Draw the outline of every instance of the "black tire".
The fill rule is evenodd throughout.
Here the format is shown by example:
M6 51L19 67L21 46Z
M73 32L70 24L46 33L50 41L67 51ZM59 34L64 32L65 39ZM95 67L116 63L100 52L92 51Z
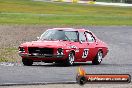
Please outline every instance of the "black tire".
M68 66L72 66L74 64L75 56L73 52L70 52L67 59L66 60L66 65Z
M33 62L32 60L25 58L23 58L22 61L25 66L32 66Z
M82 76L78 76L80 77L76 78L78 84L83 85L87 82L87 81L86 77Z
M103 54L101 50L99 51L98 52L96 56L93 60L92 63L93 65L97 65L101 64L103 56Z

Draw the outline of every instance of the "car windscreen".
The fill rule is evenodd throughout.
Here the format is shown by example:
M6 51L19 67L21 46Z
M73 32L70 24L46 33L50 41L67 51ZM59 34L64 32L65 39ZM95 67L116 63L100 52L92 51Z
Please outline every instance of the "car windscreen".
M72 41L77 42L78 41L77 32L75 31L71 31L57 30L48 30L46 31L41 35L40 40L59 40L68 41Z

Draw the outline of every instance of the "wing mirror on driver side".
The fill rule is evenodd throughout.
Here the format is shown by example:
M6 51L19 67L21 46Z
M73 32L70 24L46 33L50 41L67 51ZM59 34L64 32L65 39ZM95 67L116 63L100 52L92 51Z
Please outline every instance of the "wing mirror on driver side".
M82 45L83 41L82 40L79 41Z
M39 38L41 37L37 37L37 40L41 39Z

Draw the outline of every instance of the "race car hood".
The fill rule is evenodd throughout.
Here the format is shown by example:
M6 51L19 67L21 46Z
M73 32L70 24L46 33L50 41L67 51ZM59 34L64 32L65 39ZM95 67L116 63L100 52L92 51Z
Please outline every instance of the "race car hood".
M67 45L66 40L65 42L63 41L31 41L33 42L28 42L21 44L21 46L26 47L40 47L41 48L46 47L55 48L53 47L59 48Z

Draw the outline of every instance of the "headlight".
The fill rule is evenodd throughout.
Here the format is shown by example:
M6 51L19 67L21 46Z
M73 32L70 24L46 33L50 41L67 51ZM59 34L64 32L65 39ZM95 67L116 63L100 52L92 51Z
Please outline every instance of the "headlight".
M19 47L19 52L25 52L25 49L23 47Z
M57 51L58 56L59 55L63 55L63 49L62 48L58 48Z

